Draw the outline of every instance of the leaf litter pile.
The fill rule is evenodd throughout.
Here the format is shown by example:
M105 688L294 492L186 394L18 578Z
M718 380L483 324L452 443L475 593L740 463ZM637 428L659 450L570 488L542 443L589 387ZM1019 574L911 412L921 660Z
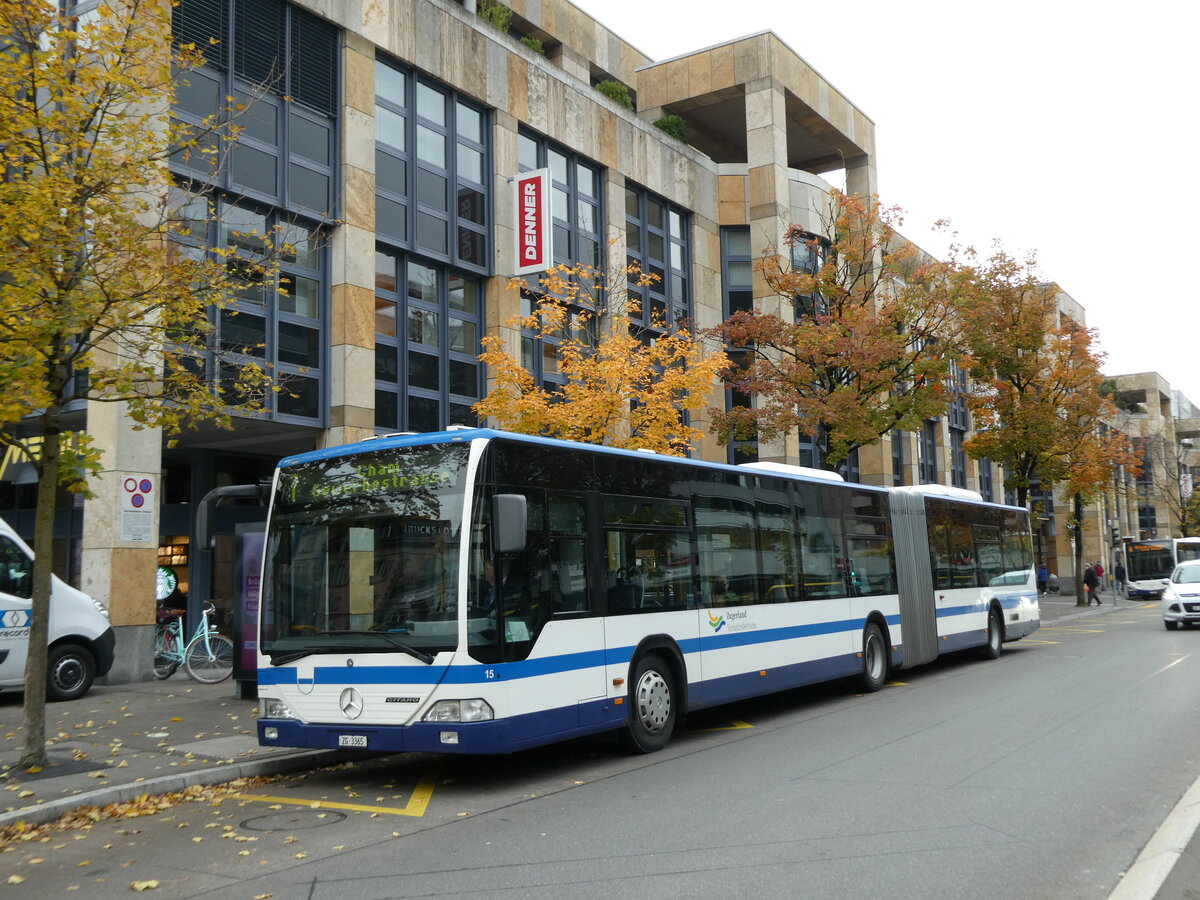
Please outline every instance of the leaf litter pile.
M0 884L14 886L25 885L37 892L34 876L38 868L46 859L41 853L51 854L69 847L67 839L84 840L98 823L131 820L164 812L184 803L194 802L207 803L219 811L227 796L274 781L277 777L241 778L218 786L194 786L175 792L153 795L142 795L129 801L98 806L82 806L49 823L35 825L19 822L0 829L0 855L25 850L23 874L0 875ZM257 837L238 834L233 825L209 822L202 829L222 829L215 837L229 839L236 845L256 841ZM158 878L129 881L128 890L138 892L155 890L165 883ZM142 833L138 828L117 828L117 835L133 837ZM85 872L91 865L91 860L80 860L74 865ZM119 863L119 868L130 868L136 860L128 859ZM250 857L250 850L237 850L238 857ZM81 884L67 886L68 891L81 890ZM111 851L115 844L107 843L100 850ZM254 900L266 900L271 894L259 894ZM194 836L190 841L198 843L204 840L204 836ZM176 827L189 828L191 823L181 822ZM284 843L295 843L295 838L286 838ZM100 883L111 879L96 878ZM0 871L8 867L0 863Z

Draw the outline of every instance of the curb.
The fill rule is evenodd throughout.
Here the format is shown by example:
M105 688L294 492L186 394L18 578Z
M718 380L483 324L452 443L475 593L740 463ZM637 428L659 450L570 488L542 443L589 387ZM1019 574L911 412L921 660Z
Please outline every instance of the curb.
M65 814L86 806L102 806L129 801L141 796L171 793L195 786L212 786L241 778L273 775L305 768L319 767L344 760L348 756L341 750L314 750L288 754L276 757L215 766L162 776L137 782L104 786L91 791L60 798L38 805L0 814L0 828L22 822L29 825L41 825L55 820Z

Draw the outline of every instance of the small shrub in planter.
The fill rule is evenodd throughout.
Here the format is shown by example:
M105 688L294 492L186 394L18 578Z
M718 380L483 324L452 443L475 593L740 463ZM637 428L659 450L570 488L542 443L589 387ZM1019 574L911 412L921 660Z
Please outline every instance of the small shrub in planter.
M520 39L521 43L534 52L540 55L545 55L544 46L540 39L532 36L525 36Z
M653 124L661 130L680 141L686 142L686 131L684 119L680 116L676 115L666 115L654 121Z
M623 84L615 80L607 79L596 83L595 89L606 96L628 109L633 110L634 106L632 98L627 87Z
M513 11L502 3L491 0L479 0L477 7L477 15L500 31L507 32L511 23Z

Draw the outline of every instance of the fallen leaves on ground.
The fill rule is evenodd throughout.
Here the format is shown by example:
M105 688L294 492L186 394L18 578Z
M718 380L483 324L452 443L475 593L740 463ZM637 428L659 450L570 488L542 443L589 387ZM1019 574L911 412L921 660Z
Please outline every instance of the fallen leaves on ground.
M83 829L90 829L92 825L103 820L134 818L156 814L184 802L200 800L219 800L224 796L269 783L273 778L245 778L214 786L192 786L180 791L156 795L141 795L129 801L98 806L82 806L49 823L34 825L22 821L0 828L0 847L42 839L55 832Z

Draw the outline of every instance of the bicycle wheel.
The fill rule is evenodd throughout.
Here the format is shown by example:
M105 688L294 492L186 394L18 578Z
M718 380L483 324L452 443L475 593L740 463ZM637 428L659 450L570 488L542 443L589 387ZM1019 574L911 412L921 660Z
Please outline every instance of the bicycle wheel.
M187 672L196 681L208 684L216 684L232 675L234 652L233 642L227 637L216 633L194 639L188 646L184 655L184 664Z
M156 679L161 680L168 678L179 668L179 661L176 655L171 651L169 636L161 629L156 631L154 651L153 672Z

